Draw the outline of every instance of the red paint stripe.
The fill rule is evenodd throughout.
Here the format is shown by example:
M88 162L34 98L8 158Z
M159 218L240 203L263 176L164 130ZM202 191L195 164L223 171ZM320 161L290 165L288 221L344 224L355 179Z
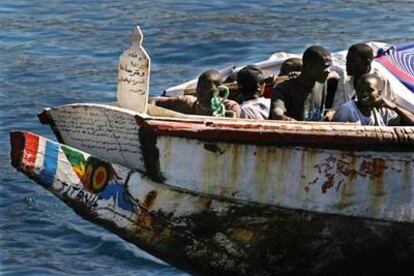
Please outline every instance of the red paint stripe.
M39 142L39 136L31 133L25 133L25 148L24 152L23 163L28 166L34 166L35 163L38 150Z
M362 126L350 123L343 123L303 122L295 121L295 122L252 120L245 120L206 118L201 117L187 120L179 119L162 120L153 118L149 120L136 115L137 125L156 135L163 136L171 136L215 142L245 143L263 145L287 145L310 146L328 148L338 148L343 146L357 150L384 150L391 147L396 151L403 149L413 151L414 149L414 127L384 127Z
M414 83L414 77L410 75L404 71L400 69L393 64L384 56L382 57L376 59L376 60L386 67L386 68L396 76L399 78L400 78L407 82L411 82Z

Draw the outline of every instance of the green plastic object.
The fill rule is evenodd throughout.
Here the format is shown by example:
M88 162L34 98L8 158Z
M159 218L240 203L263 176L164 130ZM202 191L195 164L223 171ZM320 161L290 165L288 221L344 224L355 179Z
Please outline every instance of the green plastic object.
M213 116L216 117L235 117L235 115L233 111L226 111L224 104L224 101L228 98L229 94L229 90L227 86L221 85L213 93L213 95L211 99L211 108L213 112Z

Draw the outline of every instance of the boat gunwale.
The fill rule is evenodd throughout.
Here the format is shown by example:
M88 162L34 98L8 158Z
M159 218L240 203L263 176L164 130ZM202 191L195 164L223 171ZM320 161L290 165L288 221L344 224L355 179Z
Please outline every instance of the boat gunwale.
M80 108L94 107L114 110L134 116L136 122L139 127L147 127L155 136L169 136L217 142L225 142L239 144L274 145L315 147L325 149L391 151L395 152L402 151L414 151L414 127L404 126L393 127L363 126L350 123L328 122L313 122L258 120L223 118L217 118L206 116L187 115L186 117L156 117L118 107L112 104L76 103L45 109L38 116L42 124L48 124L55 128L55 123L50 115L50 111L67 107ZM61 143L64 139L58 139Z

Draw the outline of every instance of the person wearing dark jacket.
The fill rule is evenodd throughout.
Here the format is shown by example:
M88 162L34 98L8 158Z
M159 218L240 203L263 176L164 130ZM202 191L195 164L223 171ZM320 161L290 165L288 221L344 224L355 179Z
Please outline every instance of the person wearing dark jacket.
M302 59L303 65L301 74L296 78L287 80L275 86L275 90L272 96L271 115L271 119L278 120L307 120L318 121L322 118L324 110L324 100L323 89L317 89L315 88L325 82L329 74L329 68L332 64L332 60L330 52L320 45L315 45L306 49Z

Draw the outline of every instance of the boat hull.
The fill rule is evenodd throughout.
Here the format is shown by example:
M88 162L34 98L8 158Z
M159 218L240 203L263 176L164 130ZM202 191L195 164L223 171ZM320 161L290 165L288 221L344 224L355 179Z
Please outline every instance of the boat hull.
M44 121L51 124L60 142L91 154L97 157L141 172L155 182L225 199L308 211L410 223L414 221L414 128L371 127L342 124L329 124L304 122L290 123L271 121L231 120L202 117L194 117L174 119L144 117L140 114L106 105L75 104L51 109L43 113Z
M13 166L37 182L62 200L84 218L104 227L130 242L173 265L196 274L235 275L314 274L347 274L351 273L372 274L383 272L413 271L412 264L414 253L414 225L410 223L308 211L256 203L197 192L154 181L143 172L133 170L95 157L89 154L28 132L12 132L11 137L11 158Z

